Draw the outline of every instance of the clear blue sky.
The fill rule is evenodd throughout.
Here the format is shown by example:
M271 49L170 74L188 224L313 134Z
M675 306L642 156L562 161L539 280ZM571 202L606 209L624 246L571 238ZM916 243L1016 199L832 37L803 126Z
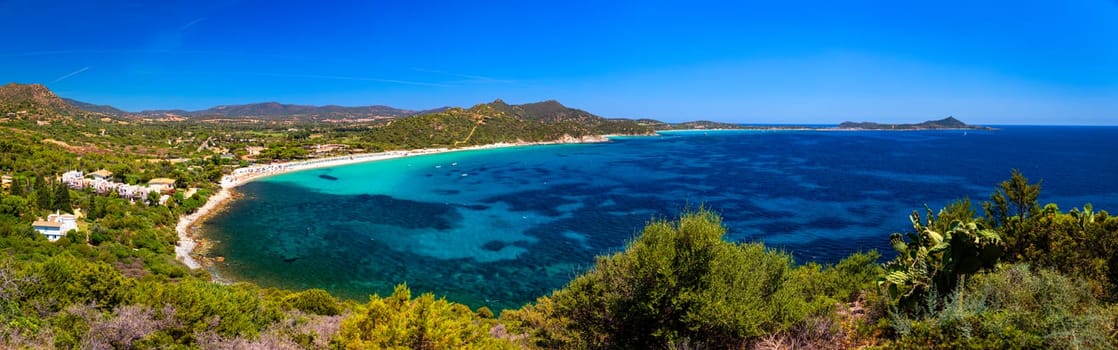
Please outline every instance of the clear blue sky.
M216 105L271 101L302 104L385 105L414 109L471 105L500 98L514 104L551 99L607 117L649 117L672 121L707 119L736 122L829 123L851 120L906 122L953 116L975 124L1118 124L1118 0L1010 1L562 1L549 4L533 1L186 1L78 1L0 0L0 80L44 84L63 96L130 110L181 108L202 109Z

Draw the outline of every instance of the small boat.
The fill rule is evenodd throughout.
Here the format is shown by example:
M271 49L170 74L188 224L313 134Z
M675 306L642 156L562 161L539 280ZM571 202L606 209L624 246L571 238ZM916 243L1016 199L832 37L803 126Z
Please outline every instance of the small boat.
M461 176L464 177L468 176L468 174L466 173L462 173Z

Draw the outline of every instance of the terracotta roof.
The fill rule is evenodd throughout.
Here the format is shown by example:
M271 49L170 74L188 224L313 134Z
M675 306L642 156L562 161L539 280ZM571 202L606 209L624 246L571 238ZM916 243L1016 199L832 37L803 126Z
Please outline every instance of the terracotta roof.
M103 177L108 177L112 175L113 173L109 171L102 169L103 170L99 170L92 173L90 174L93 175Z
M57 222L45 221L35 221L32 226L35 227L48 227L61 228L62 224Z
M149 185L161 184L168 185L173 185L177 181L176 180L168 178L154 178L149 181Z

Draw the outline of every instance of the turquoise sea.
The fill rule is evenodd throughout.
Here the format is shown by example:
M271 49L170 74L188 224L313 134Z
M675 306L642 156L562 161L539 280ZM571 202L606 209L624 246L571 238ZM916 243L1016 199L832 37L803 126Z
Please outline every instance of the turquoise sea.
M201 225L202 234L218 243L208 255L226 258L213 269L224 278L292 289L321 288L359 301L374 293L389 294L395 284L406 282L413 292L428 292L476 307L516 308L559 287L592 265L594 256L619 250L652 218L673 218L686 208L704 205L722 214L729 229L728 241L759 241L792 252L798 261L834 262L853 252L876 248L889 258L888 234L909 229L907 214L926 205L937 209L954 199L968 197L980 203L1016 167L1032 180L1043 180L1042 202L1056 202L1064 211L1091 201L1097 209L1118 209L1118 127L1036 127L1008 126L996 131L847 132L843 131L732 131L667 133L654 137L617 138L607 143L519 147L418 156L286 174L250 183L237 189L244 197Z

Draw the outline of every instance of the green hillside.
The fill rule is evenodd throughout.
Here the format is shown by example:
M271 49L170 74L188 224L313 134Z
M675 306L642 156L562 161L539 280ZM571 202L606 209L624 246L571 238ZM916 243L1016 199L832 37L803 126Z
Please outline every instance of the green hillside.
M476 105L468 109L452 108L444 111L394 120L370 133L365 139L383 148L394 147L402 148L445 147L456 147L499 143L538 142L576 139L589 136L606 135L641 135L650 134L655 130L628 120L611 120L599 117L580 110L566 108L554 101L522 105L510 105L498 100L492 103Z

